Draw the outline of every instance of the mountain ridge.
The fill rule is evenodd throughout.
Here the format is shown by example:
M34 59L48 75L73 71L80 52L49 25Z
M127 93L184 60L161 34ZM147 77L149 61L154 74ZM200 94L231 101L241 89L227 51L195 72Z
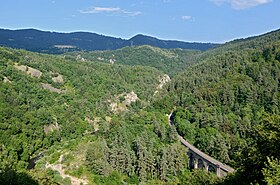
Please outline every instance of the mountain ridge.
M58 53L62 53L70 51L78 51L82 50L84 51L107 50L114 50L122 48L126 46L131 46L150 45L156 47L168 49L178 48L185 49L193 49L202 51L218 46L218 44L210 43L188 42L179 41L175 40L162 40L154 37L148 36L142 34L138 34L129 39L125 39L113 37L95 33L79 31L77 32L63 33L61 32L43 31L32 28L27 29L20 29L16 30L4 29L0 29L0 46L3 46L28 50L38 52L54 54ZM69 48L65 47L61 48L56 47L57 45L62 46L72 46Z

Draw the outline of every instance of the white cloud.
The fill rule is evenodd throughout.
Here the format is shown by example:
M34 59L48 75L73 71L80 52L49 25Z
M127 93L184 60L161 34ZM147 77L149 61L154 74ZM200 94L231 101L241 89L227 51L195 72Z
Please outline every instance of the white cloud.
M226 3L230 5L233 9L240 10L249 8L254 7L260 5L266 4L272 2L272 0L210 0L217 5L222 5Z
M79 12L83 14L92 14L103 13L107 15L114 16L128 16L126 17L132 16L136 16L142 14L140 11L129 11L122 9L118 7L90 7L84 10L80 10Z
M116 7L91 7L85 10L80 10L80 12L86 14L97 13L108 12L106 13L112 12L116 12L120 11L120 8Z
M185 15L181 17L183 21L184 19L186 21L187 20L191 20L192 18L192 16Z

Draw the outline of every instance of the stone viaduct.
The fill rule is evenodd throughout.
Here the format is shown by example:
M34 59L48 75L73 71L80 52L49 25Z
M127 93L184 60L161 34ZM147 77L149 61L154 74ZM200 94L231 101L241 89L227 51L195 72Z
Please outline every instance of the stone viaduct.
M185 140L180 136L178 136L179 139L182 144L188 148L189 164L190 168L195 169L200 168L204 169L209 172L215 172L218 177L223 177L227 175L227 173L233 173L234 171L234 169L229 166L224 164L217 160L204 153L195 147Z
M188 152L187 153L189 157L189 165L191 169L198 169L196 168L204 169L209 172L215 172L218 177L224 177L229 173L233 173L234 171L235 170L231 167L219 161L204 153L195 147L185 140L182 136L178 135L178 138L183 145L188 148ZM171 127L173 124L172 114L168 115L169 119L169 123Z

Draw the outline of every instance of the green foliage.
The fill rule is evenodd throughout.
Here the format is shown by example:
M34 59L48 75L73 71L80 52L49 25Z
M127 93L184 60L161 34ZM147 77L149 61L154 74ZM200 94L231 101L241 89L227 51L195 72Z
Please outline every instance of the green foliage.
M0 166L4 167L8 164L15 169L19 170L27 168L29 159L41 151L59 143L64 140L74 139L80 136L95 132L93 123L85 121L87 117L92 120L99 119L101 124L105 122L105 116L112 114L108 101L113 101L116 96L122 93L127 93L134 91L138 96L143 105L150 100L158 84L158 76L163 74L154 69L137 66L131 67L117 65L113 66L101 63L81 62L71 60L67 60L60 56L45 55L18 50L14 50L5 48L0 48L0 75L1 79L0 84L0 141L1 145ZM39 78L32 77L24 72L18 70L14 67L15 62L41 71L44 74ZM59 94L42 88L41 83L48 83L57 88L65 90L67 92ZM51 79L58 74L63 75L63 82L59 83ZM4 77L6 77L12 82L3 82ZM55 156L52 162L55 162L59 156ZM142 109L141 105L136 109ZM133 111L132 105L129 109ZM48 127L50 131L45 131Z
M92 169L94 173L102 175L108 175L112 172L112 168L108 162L109 157L108 155L109 151L107 146L106 145L105 141L97 141L93 143L88 149L86 157L87 165Z
M88 32L57 33L55 32L42 31L34 29L10 30L5 29L0 29L1 42L1 46L16 48L20 48L36 52L46 53L53 54L59 54L67 52L76 51L84 51L107 50L113 50L127 46L136 45L142 45L146 44L157 47L164 48L181 48L202 50L203 51L214 47L218 45L213 43L197 43L176 41L162 40L153 37L142 35L137 35L127 40L125 39L111 37ZM27 35L29 38L33 39L27 39Z
M9 183L16 183L21 179L17 177L27 166L30 159L45 150L48 162L56 162L59 157L59 146L64 146L64 151L72 151L86 140L84 164L75 169L67 169L70 175L79 177L92 176L92 183L101 184L137 184L141 183L152 184L260 184L269 183L278 177L280 132L280 118L279 114L280 48L278 31L262 37L229 43L222 47L202 53L193 51L175 50L164 50L147 46L126 48L116 51L88 53L78 53L89 61L76 60L76 52L65 56L52 56L4 48L0 48L0 163L1 177ZM177 132L201 150L215 158L234 167L238 170L224 180L219 180L212 174L197 170L189 171L186 150L177 140ZM45 172L40 167L29 173L35 181L42 184L69 183L69 179L62 179L59 173L49 170ZM15 62L40 70L44 74L39 78L32 77L24 71L17 70L14 66ZM159 77L164 74L160 70L174 76L171 82L161 90L157 89ZM140 99L130 105L125 105L125 94L134 91ZM42 88L42 83L47 83L56 88L64 91L59 94ZM77 154L71 153L63 162L66 166L71 164ZM111 111L114 103L123 107L124 111ZM59 74L63 76L63 82L55 82L52 78ZM167 114L173 113L171 119L173 125L169 126ZM115 64L104 64L115 58ZM14 169L11 173L4 169ZM184 71L175 76L180 69ZM199 60L203 60L199 63L191 64ZM156 89L159 93L154 96Z
M105 51L85 52L69 53L69 55L77 57L81 57L87 60L93 61L97 61L107 63L113 62L115 63L112 65L121 64L133 66L148 66L153 67L171 76L175 75L189 66L195 61L195 56L201 52L194 50L170 49L171 50L157 48L151 46L145 45L143 46L131 47L127 47L113 51Z
M264 181L269 185L280 184L280 163L279 159L273 159L267 158L268 162L265 164L265 168L262 171L262 172L264 176Z
M137 175L140 181L146 181L149 179L159 178L165 181L170 181L169 177L175 176L180 174L181 169L187 167L187 162L186 149L178 143L165 146L158 146L158 139L156 139L157 135L154 133L146 133L150 131L145 129L143 133L137 133L129 132L130 126L127 128L123 127L111 132L112 134L108 139L109 145L104 142L96 141L88 150L86 159L89 168L93 169L94 173L104 175L108 175L114 170L122 173L133 179Z
M116 185L122 185L123 183L123 179L122 175L118 172L117 171L113 171L109 176L96 176L94 177L94 181L96 184L105 185L109 184Z
M181 178L183 178L182 183L184 185L206 185L204 184L210 185L214 185L218 183L221 179L220 179L214 174L206 172L205 171L200 169L195 169L197 170L191 171L193 172L187 171L186 170Z
M279 94L280 62L277 57L280 52L280 47L279 42L269 38L279 34L279 31L261 39L251 40L246 44L242 42L236 44L231 51L227 49L228 45L223 48L217 48L212 52L208 51L200 56L204 61L190 67L180 74L176 76L166 89L168 93L154 103L154 109L164 108L167 114L175 107L174 116L174 124L180 134L191 142L201 150L207 153L213 157L223 162L239 168L240 172L244 174L235 176L245 184L256 183L262 184L263 178L261 171L266 161L267 156L273 156L278 158L279 142L279 106L280 98ZM261 43L259 47L251 45ZM239 50L241 46L244 50ZM219 50L219 54L215 52Z
M0 184L13 184L30 185L38 185L38 182L35 180L29 175L24 171L20 172L17 172L12 169L7 168L3 169L0 168Z

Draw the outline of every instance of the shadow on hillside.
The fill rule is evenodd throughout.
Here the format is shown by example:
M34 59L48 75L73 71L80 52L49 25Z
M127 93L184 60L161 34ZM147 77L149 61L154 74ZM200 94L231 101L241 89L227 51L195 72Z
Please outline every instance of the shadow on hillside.
M0 173L0 184L3 185L38 185L38 184L32 177L27 174L23 172L16 172L15 170L8 168L1 172Z

